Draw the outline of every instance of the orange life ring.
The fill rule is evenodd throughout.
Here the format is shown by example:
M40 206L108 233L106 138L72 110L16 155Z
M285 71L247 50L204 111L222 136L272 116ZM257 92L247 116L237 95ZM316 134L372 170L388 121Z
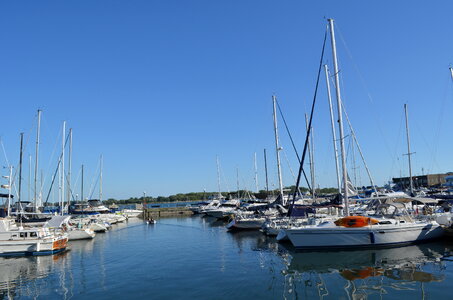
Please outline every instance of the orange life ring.
M350 227L363 227L365 226L377 224L379 221L375 219L367 217L361 216L347 216L349 217L344 217L334 222L337 226Z

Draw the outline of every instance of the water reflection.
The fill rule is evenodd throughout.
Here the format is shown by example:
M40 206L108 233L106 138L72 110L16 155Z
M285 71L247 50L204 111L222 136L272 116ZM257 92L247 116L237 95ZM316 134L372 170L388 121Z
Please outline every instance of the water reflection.
M0 298L12 299L15 298L19 290L21 290L20 295L34 298L39 296L42 290L47 286L38 284L28 285L28 283L45 277L59 269L64 268L66 258L68 254L68 251L51 256L21 257L9 257L11 258L0 257Z
M285 257L288 263L283 273L285 277L285 297L297 297L297 293L302 290L306 293L310 288L312 296L316 295L320 298L333 295L329 290L335 290L335 297L347 297L351 299L365 299L374 294L382 295L397 291L405 291L424 292L423 283L440 282L445 281L445 264L444 259L450 255L452 246L441 242L395 248L351 251L321 252L295 252L289 247L285 246L288 256Z
M70 242L70 252L52 256L12 258L0 258L0 298L83 298L108 299L126 295L131 298L142 298L147 297L173 299L193 298L202 299L250 299L254 298L265 299L339 299L396 298L447 298L452 273L445 268L451 266L450 258L453 245L440 242L388 249L326 252L296 252L289 244L280 244L272 237L268 237L257 231L227 232L224 222L218 222L209 218L195 217L160 219L156 225L150 226L139 220L116 226L108 233L98 234L94 240Z

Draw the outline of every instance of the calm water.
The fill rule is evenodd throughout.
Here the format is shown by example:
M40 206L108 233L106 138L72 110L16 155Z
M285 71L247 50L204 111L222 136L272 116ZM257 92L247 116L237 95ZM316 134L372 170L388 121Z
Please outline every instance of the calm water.
M123 298L186 299L386 299L453 299L451 283L453 279L453 258L449 254L453 247L452 243L442 242L390 249L366 251L323 252L319 253L311 252L294 253L290 247L281 245L257 232L244 232L232 233L226 232L224 223L201 217L160 219L156 225L146 225L138 220L117 226L111 231L104 234L98 234L94 240L71 242L71 251L55 256L16 258L0 258L0 297L6 298L81 299L119 299Z

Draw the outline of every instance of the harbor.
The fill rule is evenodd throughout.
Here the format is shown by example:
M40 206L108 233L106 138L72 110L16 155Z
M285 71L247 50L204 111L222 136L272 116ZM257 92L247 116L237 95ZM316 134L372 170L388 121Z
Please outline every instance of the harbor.
M452 134L447 124L453 107L453 47L451 17L453 2L341 2L332 0L299 2L198 0L194 1L70 1L58 3L46 0L35 2L0 2L0 93L4 110L0 134L0 299L345 299L453 299L453 185Z
M453 277L452 243L448 240L390 249L334 252L295 252L290 245L277 243L274 237L268 237L257 231L230 232L225 229L226 222L207 217L193 216L192 217L162 218L153 226L147 225L140 219L135 218L116 225L109 232L97 235L95 239L71 242L70 251L50 256L1 258L0 295L7 299L45 298L50 299L107 299L120 294L135 298L173 299L177 298L204 299L248 299L252 298L269 299L343 299L353 298L370 299L394 297L401 298L448 298L450 288L449 283Z

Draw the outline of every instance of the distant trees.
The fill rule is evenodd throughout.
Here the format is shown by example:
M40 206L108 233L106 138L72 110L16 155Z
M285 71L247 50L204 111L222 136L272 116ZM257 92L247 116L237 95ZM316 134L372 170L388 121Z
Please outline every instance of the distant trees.
M138 197L130 197L129 199L119 200L114 199L110 198L104 201L104 204L109 205L114 203L119 204L130 204L143 203L145 199L147 203L152 202L177 202L200 201L206 200L213 196L217 196L218 192L192 192L190 193L180 193L166 197L164 196L153 197L147 196L144 200L144 197L136 198ZM279 190L273 190L268 192L264 190L260 190L257 194L250 191L241 190L228 193L225 192L221 193L229 199L240 196L241 197L246 197L253 196L258 199L265 199L269 195L277 195ZM316 194L332 194L337 192L337 188L324 188L320 189L316 189ZM293 194L296 186L284 187L285 193ZM300 187L301 192L305 193L309 192L308 188L304 187Z

